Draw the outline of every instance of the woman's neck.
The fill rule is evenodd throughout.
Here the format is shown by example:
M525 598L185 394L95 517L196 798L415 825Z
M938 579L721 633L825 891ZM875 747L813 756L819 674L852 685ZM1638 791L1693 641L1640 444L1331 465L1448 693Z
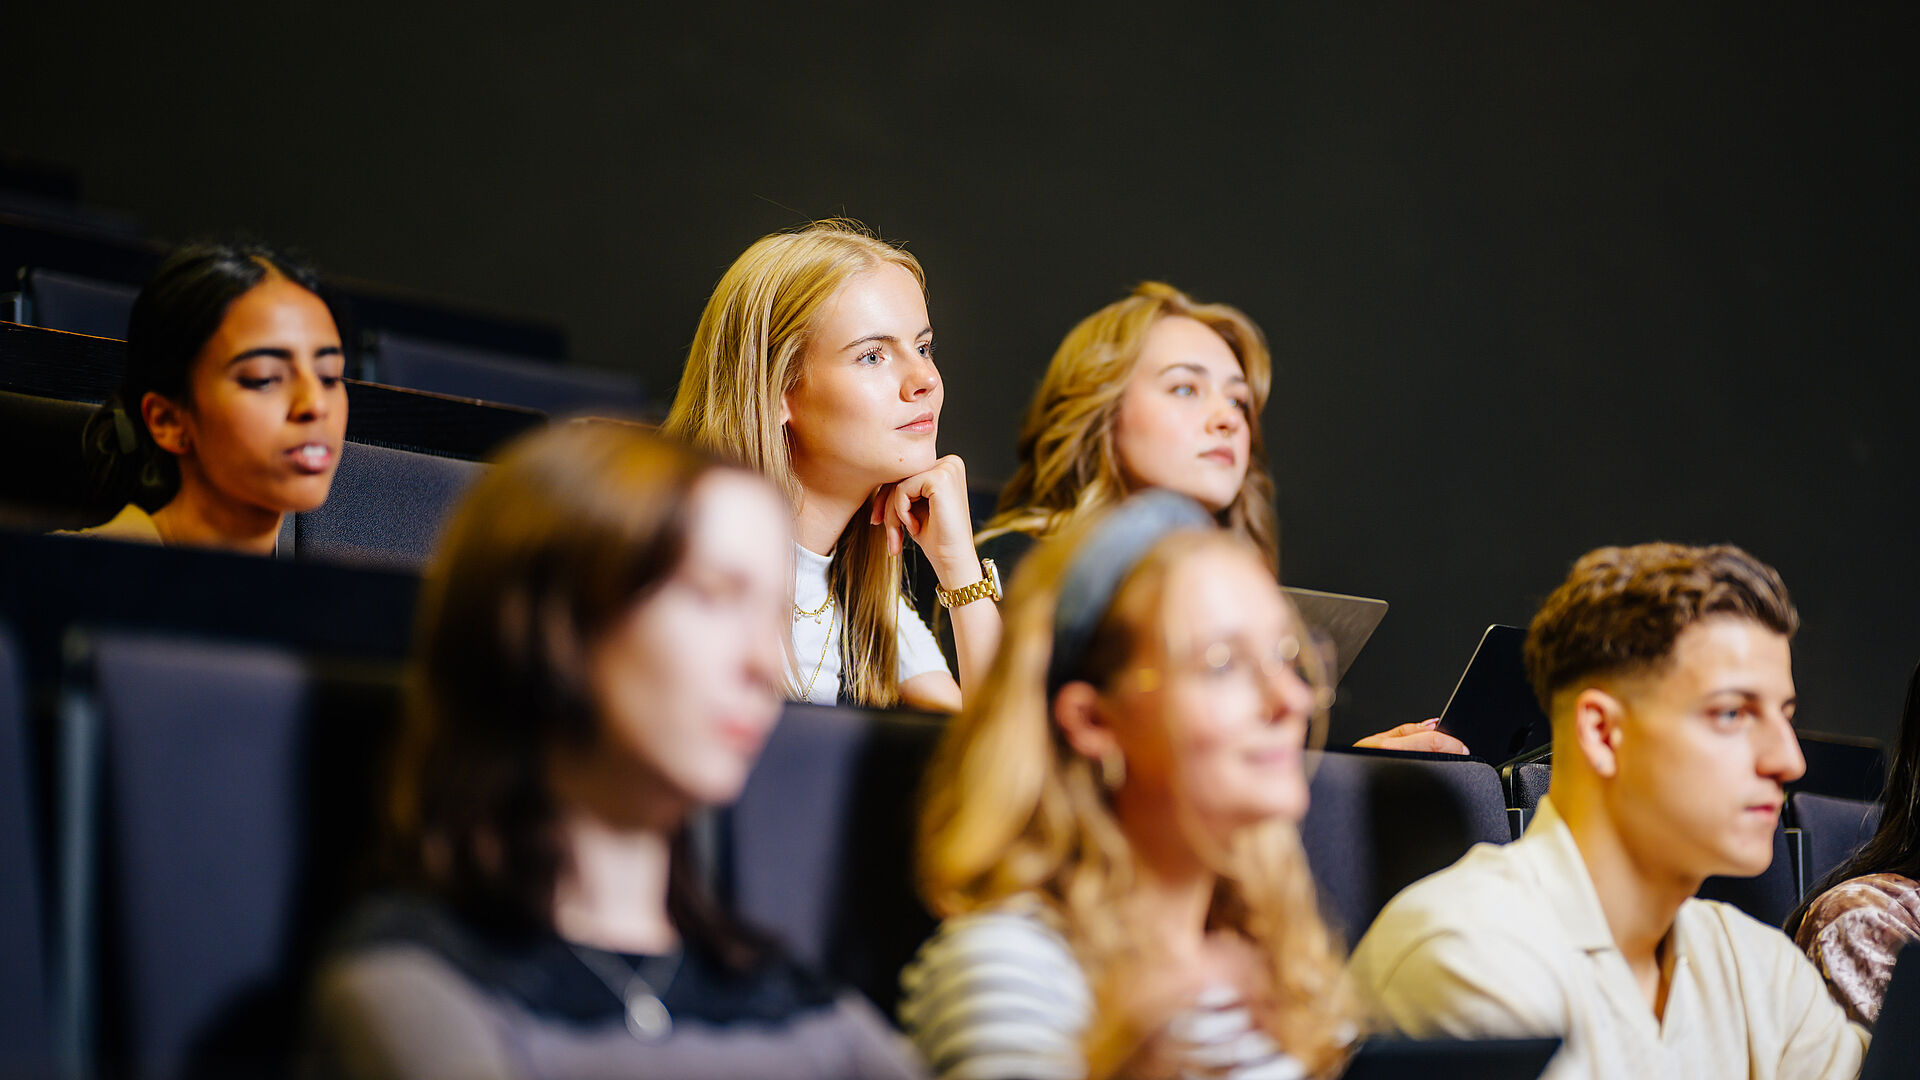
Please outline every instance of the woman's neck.
M679 939L668 912L667 901L671 862L671 834L660 830L623 828L582 810L563 810L558 826L560 845L566 857L555 890L553 920L559 935L571 942L624 953L661 954L676 949Z
M803 485L795 517L795 536L801 546L818 555L832 555L839 538L856 514L866 511L871 492L834 495L809 489Z
M554 924L563 939L620 952L657 953L671 951L679 941L667 908L672 840L684 824L690 807L670 793L660 777L621 765L622 756L596 748L554 755L547 767L548 786L559 809L556 827L563 865L555 887Z
M1126 902L1130 915L1144 929L1156 935L1160 947L1177 953L1199 949L1207 930L1207 919L1218 880L1217 875L1200 860L1170 814L1163 812L1146 815L1144 827L1137 820L1144 815L1124 815L1137 821L1122 823L1132 849L1135 872L1135 884Z
M221 548L269 556L274 553L284 515L255 505L238 503L219 494L184 460L181 467L181 487L174 497L151 516L165 545Z

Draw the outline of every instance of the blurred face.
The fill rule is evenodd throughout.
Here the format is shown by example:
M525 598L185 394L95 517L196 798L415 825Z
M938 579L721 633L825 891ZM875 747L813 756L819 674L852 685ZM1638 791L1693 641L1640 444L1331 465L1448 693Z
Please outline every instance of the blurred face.
M1773 855L1773 834L1784 800L1783 785L1804 774L1805 765L1792 724L1796 701L1788 639L1754 621L1723 615L1694 623L1677 638L1669 663L1655 673L1617 681L1615 695L1625 707L1617 737L1618 772L1607 793L1610 810L1627 841L1646 860L1682 877L1751 876L1765 871Z
M1297 668L1302 632L1272 575L1256 555L1237 546L1209 544L1186 555L1170 568L1162 589L1166 645L1147 644L1109 694L1110 726L1126 760L1126 779L1115 799L1122 820L1187 820L1221 843L1237 828L1278 817L1297 822L1308 808L1302 754L1314 703L1314 693Z
M1131 377L1119 401L1114 423L1114 441L1119 463L1130 489L1159 486L1188 495L1217 513L1234 501L1250 465L1252 396L1239 361L1223 338L1199 321L1181 315L1160 318L1149 331Z
M801 358L801 380L783 397L783 414L794 466L804 486L816 491L863 492L931 468L937 458L935 443L944 390L933 362L933 336L921 287L907 269L887 263L852 279L826 307Z
M600 753L627 759L650 788L690 807L730 803L737 795L778 715L791 582L790 512L764 479L736 470L720 468L699 481L689 501L688 551L672 575L610 627L589 653L591 687L605 727Z
M217 331L201 350L190 373L190 401L147 415L156 443L182 458L183 483L202 482L210 495L233 503L279 513L309 511L325 502L341 451L348 413L340 337L328 309L318 297L275 273L233 301Z

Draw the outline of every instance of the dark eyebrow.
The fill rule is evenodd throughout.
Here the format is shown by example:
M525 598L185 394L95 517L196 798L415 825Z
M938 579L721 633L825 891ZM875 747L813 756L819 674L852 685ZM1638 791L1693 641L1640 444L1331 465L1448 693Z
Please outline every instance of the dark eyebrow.
M898 344L899 339L889 334L872 334L857 339L842 347L843 352L865 344L872 343ZM924 328L915 336L915 340L926 337L932 333L932 328L929 326Z
M259 347L244 351L233 357L228 362L228 367L256 357L265 357L291 363L294 357L290 349L274 347Z
M257 357L264 357L290 363L294 358L293 351L282 347L258 347L244 351L230 359L227 367ZM315 357L323 357L344 355L341 347L336 345L326 345L315 350Z

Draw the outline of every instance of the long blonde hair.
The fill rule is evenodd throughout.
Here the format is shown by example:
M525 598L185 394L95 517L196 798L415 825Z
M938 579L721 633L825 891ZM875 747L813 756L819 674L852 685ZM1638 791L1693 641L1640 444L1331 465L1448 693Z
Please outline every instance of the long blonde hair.
M925 274L914 256L881 240L857 222L834 218L759 239L722 276L704 309L663 433L741 462L773 478L797 509L803 490L792 464L787 434L780 420L782 399L803 377L801 359L815 327L835 296L853 278L886 263L910 271L925 292ZM841 696L857 704L888 707L899 701L896 619L903 578L902 560L889 554L884 532L857 513L837 541L829 568L829 590L843 613Z
M1025 893L1038 893L1058 914L1098 1002L1110 999L1145 943L1124 921L1120 902L1136 879L1132 850L1103 789L1098 764L1075 751L1053 719L1046 691L1058 590L1075 552L1100 515L1074 523L1031 555L1008 597L1002 643L983 685L951 723L927 773L918 841L918 880L930 908L943 918L968 913ZM1341 946L1320 916L1317 895L1295 825L1279 818L1241 831L1221 865L1209 925L1243 934L1267 961L1268 995L1253 1004L1257 1020L1311 1074L1323 1073L1340 1059L1356 1013L1345 981ZM1208 545L1248 543L1230 533L1185 531L1163 538L1127 576L1089 646L1090 680L1100 685L1115 677L1141 635L1160 633L1167 597L1162 586L1173 564ZM1113 1018L1097 1016L1088 1034L1089 1061L1109 1058ZM1323 733L1325 694L1320 694L1312 724Z
M1134 375L1147 334L1159 320L1176 315L1196 319L1219 335L1238 359L1251 395L1251 450L1247 472L1236 498L1219 516L1222 525L1250 539L1274 569L1278 569L1278 527L1259 419L1271 388L1271 357L1263 333L1243 312L1226 304L1201 304L1171 285L1150 281L1137 285L1130 295L1087 316L1068 333L1054 355L1026 413L1018 443L1019 466L1001 492L994 517L981 529L980 540L1011 531L1048 537L1082 515L1111 506L1130 493L1114 443L1113 428L1119 400Z

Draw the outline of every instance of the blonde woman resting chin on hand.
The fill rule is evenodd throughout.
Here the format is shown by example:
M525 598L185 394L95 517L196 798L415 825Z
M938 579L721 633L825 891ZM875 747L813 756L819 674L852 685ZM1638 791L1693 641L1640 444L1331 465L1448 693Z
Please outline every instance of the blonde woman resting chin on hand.
M664 433L748 464L774 479L790 498L795 514L794 664L788 694L802 700L957 711L963 686L974 686L999 640L998 585L974 550L963 461L935 450L945 389L936 365L922 269L915 258L848 221L826 221L756 241L721 277L702 317ZM950 673L931 634L902 596L902 546L908 538L920 546L936 573L955 628L959 681Z
M1020 466L1001 493L998 511L976 538L983 554L993 559L1005 576L1033 544L1088 514L1110 507L1131 493L1155 486L1185 494L1209 510L1221 526L1245 538L1278 574L1278 534L1273 489L1258 421L1271 386L1271 358L1262 332L1243 312L1225 304L1200 304L1170 285L1146 281L1129 295L1080 321L1060 344L1028 409L1018 444ZM1362 747L1466 753L1467 747L1429 721L1404 724L1359 741Z
M1309 801L1302 756L1311 723L1324 719L1324 667L1258 550L1242 537L1216 529L1207 511L1181 495L1154 490L1075 524L1036 553L1009 598L1007 635L983 690L950 726L928 776L920 853L921 889L944 923L905 974L901 1018L937 1076L974 1078L1204 1075L1249 1080L1325 1074L1339 1062L1355 1030L1338 947L1323 921L1296 827Z

